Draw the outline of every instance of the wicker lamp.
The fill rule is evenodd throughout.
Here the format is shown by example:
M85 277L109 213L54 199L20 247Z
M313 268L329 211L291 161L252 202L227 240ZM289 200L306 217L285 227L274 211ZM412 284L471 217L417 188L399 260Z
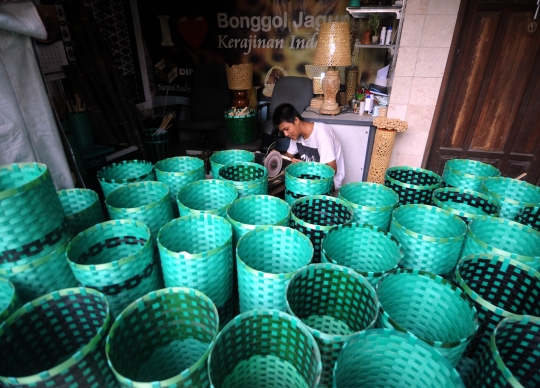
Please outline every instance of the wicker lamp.
M243 108L249 106L249 100L247 95L247 91L252 88L253 72L253 67L252 63L247 63L245 64L241 64L230 66L226 65L226 70L228 85L229 89L233 90L233 99L232 101L235 108Z
M322 81L322 86L324 94L323 102L319 114L337 114L341 111L336 100L336 95L339 89L340 83L339 73L335 66L347 66L351 65L351 41L350 24L347 22L325 22L321 26L313 63L319 66L329 66Z
M311 79L313 83L313 92L315 96L310 102L310 106L316 109L320 109L322 105L323 101L323 97L322 80L326 71L329 67L325 66L305 65L305 69L307 77Z

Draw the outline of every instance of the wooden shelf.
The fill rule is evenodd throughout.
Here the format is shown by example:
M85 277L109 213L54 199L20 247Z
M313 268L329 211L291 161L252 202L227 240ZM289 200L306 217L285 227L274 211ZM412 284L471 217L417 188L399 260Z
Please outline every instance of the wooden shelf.
M376 13L380 13L395 14L397 19L402 19L403 13L403 6L382 6L378 7L346 7L346 9L353 17L357 18L361 18L363 14Z

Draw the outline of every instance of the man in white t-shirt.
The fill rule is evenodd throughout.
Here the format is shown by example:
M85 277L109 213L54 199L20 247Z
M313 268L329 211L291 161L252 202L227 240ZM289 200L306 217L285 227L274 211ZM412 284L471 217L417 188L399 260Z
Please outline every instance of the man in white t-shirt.
M341 187L345 174L345 169L341 145L332 127L324 123L304 121L299 112L290 103L284 103L276 107L272 116L273 124L287 137L291 139L288 150L285 155L292 159L292 163L303 161L307 161L324 163L333 168L335 172L334 181L334 190L337 191Z

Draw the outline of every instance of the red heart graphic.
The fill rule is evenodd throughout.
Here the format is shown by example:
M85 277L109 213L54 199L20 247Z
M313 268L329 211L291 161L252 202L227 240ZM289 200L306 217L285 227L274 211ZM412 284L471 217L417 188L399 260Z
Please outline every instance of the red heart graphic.
M208 23L204 15L195 15L192 21L187 15L182 15L178 17L177 26L179 32L182 37L187 43L190 46L195 49L196 49L201 45L205 38L208 31Z

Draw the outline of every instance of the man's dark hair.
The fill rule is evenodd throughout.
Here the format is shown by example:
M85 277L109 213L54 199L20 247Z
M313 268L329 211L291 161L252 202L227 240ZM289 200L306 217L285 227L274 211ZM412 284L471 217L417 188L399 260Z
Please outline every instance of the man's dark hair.
M272 118L273 123L276 128L283 122L293 123L295 118L299 118L300 122L303 120L299 112L295 108L292 104L288 103L282 103L276 107L273 113Z

